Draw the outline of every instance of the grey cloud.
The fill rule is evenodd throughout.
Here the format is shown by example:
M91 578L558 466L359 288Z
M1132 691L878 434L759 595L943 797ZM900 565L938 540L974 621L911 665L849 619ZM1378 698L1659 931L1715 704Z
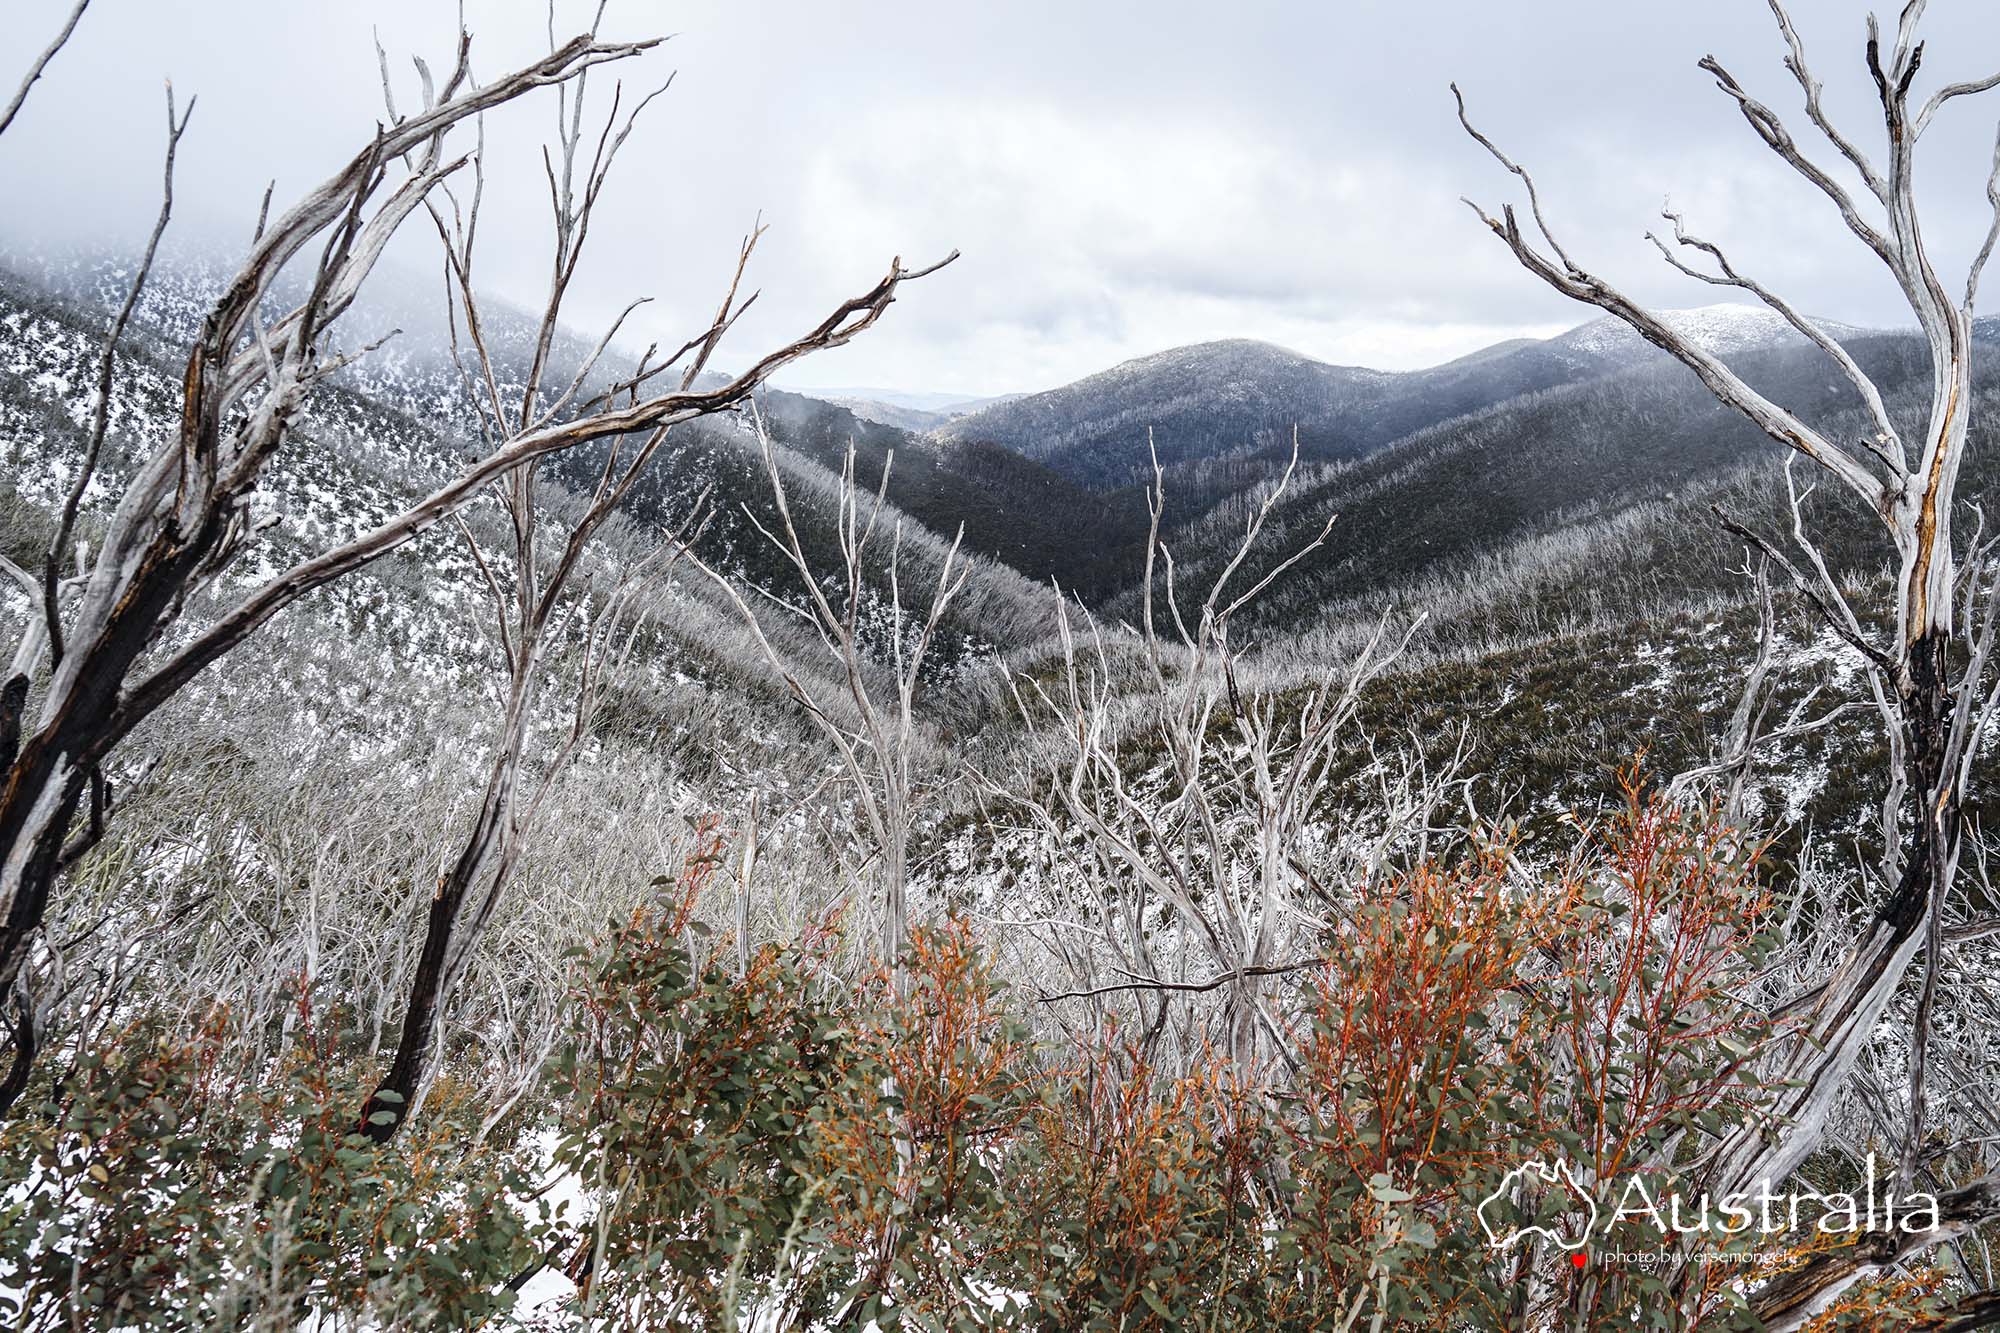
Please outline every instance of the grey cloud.
M1802 120L1765 7L1745 0L1687 0L1672 7L1583 0L1356 0L1352 4L1132 2L929 5L910 0L706 0L674 5L613 0L618 31L680 34L634 81L680 75L624 161L575 304L582 321L603 321L633 294L655 294L635 338L684 334L712 303L737 238L760 208L772 224L757 277L765 295L738 335L743 350L791 333L876 275L892 253L926 259L957 245L966 258L904 299L876 333L801 370L795 381L991 392L1053 383L1171 343L1232 334L1266 337L1340 360L1399 367L1442 358L1518 331L1546 331L1584 318L1521 274L1457 201L1514 199L1511 180L1458 131L1445 84L1460 81L1481 124L1536 170L1572 247L1645 300L1692 306L1714 295L1666 272L1641 238L1669 191L1693 224L1810 308L1858 324L1902 322L1896 296L1810 190L1777 170L1694 61L1711 50L1776 107ZM202 98L183 164L185 227L240 245L266 178L295 191L361 142L379 112L371 26L392 51L443 58L456 9L444 0L312 5L225 0L176 5L100 0L0 150L0 186L14 202L0 236L12 252L78 239L133 244L156 189L160 77ZM532 301L544 276L534 147L551 109L511 110L490 127L495 199L485 279L503 295ZM1938 253L1957 263L1978 244L1993 109L1945 118L1926 145L1925 176ZM1860 3L1797 4L1834 111L1869 142L1868 83L1859 61ZM2000 69L2000 11L1979 0L1936 0L1925 78L1963 78ZM523 58L542 40L540 6L490 1L467 6L484 72ZM58 0L31 0L15 31L52 27ZM421 237L399 257L428 272Z

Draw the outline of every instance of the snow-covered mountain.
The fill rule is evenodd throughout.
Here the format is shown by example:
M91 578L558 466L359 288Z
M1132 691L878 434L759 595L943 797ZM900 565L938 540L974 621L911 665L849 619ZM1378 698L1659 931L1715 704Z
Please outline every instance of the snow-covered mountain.
M1767 443L1655 349L1594 324L1546 341L1516 340L1429 370L1399 373L1333 365L1254 339L1202 344L1144 357L1051 392L987 406L939 429L925 442L812 396L773 391L764 402L809 547L823 557L835 534L826 503L849 446L865 479L896 457L889 494L907 551L938 551L962 525L976 575L941 641L937 711L955 733L1005 748L980 684L992 651L1031 655L1045 644L1051 581L1114 624L1134 620L1148 514L1129 484L1152 425L1170 470L1167 534L1184 589L1215 576L1241 540L1244 503L1270 482L1298 421L1310 464L1272 515L1269 539L1242 572L1254 580L1336 516L1332 536L1241 624L1278 652L1316 663L1343 652L1341 634L1413 599L1425 607L1432 651L1492 657L1495 644L1529 643L1556 664L1580 634L1656 624L1662 606L1713 606L1738 592L1734 547L1702 540L1710 501L1770 509ZM340 731L358 755L386 745L441 707L489 703L493 650L483 627L486 587L468 555L444 531L305 602L237 668L287 710ZM327 392L273 470L258 511L273 520L254 559L265 570L385 516L434 483L469 444L433 356L415 339L405 355L374 358ZM637 669L631 727L693 793L714 782L779 782L790 723L738 628L690 579ZM36 526L62 493L108 288L81 275L58 294L0 282L0 548L21 562L37 561ZM768 486L742 423L725 419L681 428L631 502L634 539L706 490L718 514L702 540L703 555L781 603L796 573L752 529L743 508L769 515ZM1819 354L1758 312L1727 308L1675 316L1770 392L1811 419L1837 423L1853 406ZM200 303L200 274L163 278L115 406L110 478L173 419L177 342ZM1920 364L1907 337L1857 336L1854 352L1893 394ZM1538 684L1566 720L1604 726L1588 680ZM1841 568L1865 569L1876 554L1859 525L1830 530L1824 542ZM547 464L548 483L589 484L597 462L582 452ZM28 600L0 589L0 625L32 614ZM2000 478L1975 468L1965 493L2000 492ZM603 550L607 578L629 551ZM398 683L395 699L382 697L382 671ZM93 490L86 520L110 498Z
M1129 361L1062 387L986 407L938 428L946 441L981 441L1001 444L1087 485L1110 489L1135 481L1147 468L1147 433L1150 428L1161 458L1168 463L1223 456L1247 448L1269 447L1294 426L1337 419L1377 399L1395 376L1381 371L1330 365L1266 341L1231 339L1176 348Z
M1802 343L1807 340L1782 317L1766 307L1726 303L1662 312L1662 319L1677 332L1705 350L1722 357L1790 343ZM1597 358L1622 359L1652 350L1629 325L1613 316L1603 316L1549 340L1547 346ZM1824 332L1838 341L1866 335L1869 329L1817 318L1812 321Z

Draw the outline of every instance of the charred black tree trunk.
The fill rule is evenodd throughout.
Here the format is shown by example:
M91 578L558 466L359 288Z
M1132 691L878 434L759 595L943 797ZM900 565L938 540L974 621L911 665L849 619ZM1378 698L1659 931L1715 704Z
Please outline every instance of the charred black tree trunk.
M16 992L9 998L16 1008L15 1016L9 1025L9 1036L12 1047L12 1059L5 1078L0 1080L0 1115L11 1108L27 1088L40 1040L40 1029L34 1004L27 995Z
M198 569L224 539L225 527L213 516L186 535L169 532L138 562L127 597L117 606L95 642L74 646L73 655L60 661L50 687L62 697L60 709L13 753L0 786L0 885L6 888L4 920L0 920L0 997L13 996L66 859L65 850L93 772L137 721L122 706L120 687L161 626L170 617ZM198 395L200 353L190 364L189 382ZM33 1053L10 1039L16 1065ZM16 1083L11 1073L2 1087Z
M1955 874L1961 834L1957 749L1977 743L1977 723L1968 737L1953 737L1956 708L1949 677L1950 638L1932 631L1910 646L1908 674L1909 687L1901 701L1906 724L1907 766L1917 805L1914 822L1905 841L1910 855L1896 892L1884 913L1900 936L1924 932L1924 972L1914 1018L1910 1059L1910 1109L1908 1133L1900 1157L1897 1181L1907 1190L1919 1167L1927 1113L1927 1081L1945 898ZM1962 688L1976 691L1979 682L1968 679Z
M1953 702L1948 675L1949 638L1934 630L1919 638L1909 649L1908 685L1901 700L1907 750L1908 783L1917 803L1913 825L1905 839L1908 855L1896 891L1882 909L1882 916L1901 932L1920 925L1951 875L1959 839L1959 795L1951 763Z
M513 777L519 739L515 736L497 758L478 820L450 871L440 880L428 910L424 940L412 982L396 1053L390 1068L362 1108L360 1132L377 1144L389 1141L407 1122L430 1068L437 1030L448 995L464 968L471 938L476 935L504 883L512 860L505 831L513 816ZM462 920L474 886L485 880L489 866L494 868L485 903L470 922Z
M360 1132L376 1143L387 1143L407 1120L428 1066L444 996L449 945L465 895L462 883L453 891L442 885L428 912L426 931L393 1063L362 1109Z
M23 672L8 680L0 690L0 772L10 771L19 749L21 716L26 705L30 684L29 676Z

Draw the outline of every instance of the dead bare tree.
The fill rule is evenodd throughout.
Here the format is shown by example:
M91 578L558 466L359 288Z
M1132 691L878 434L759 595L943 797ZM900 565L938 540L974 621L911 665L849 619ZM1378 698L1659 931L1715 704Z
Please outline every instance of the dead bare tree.
M20 110L35 84L42 76L53 59L69 41L91 0L77 0L54 38L30 66L17 89L4 108L0 110L0 133L4 133Z
M1230 641L1231 621L1324 541L1334 520L1246 589L1231 587L1292 480L1297 463L1296 439L1291 463L1250 514L1241 542L1197 608L1185 609L1160 527L1165 509L1164 473L1155 456L1139 642L1147 683L1137 742L1163 750L1153 776L1131 774L1111 653L1099 628L1090 622L1091 649L1080 652L1070 609L1059 594L1056 625L1063 666L1053 685L1009 676L1009 686L1023 722L1054 741L1045 768L1028 793L989 781L990 795L1024 812L1058 846L1071 828L1082 834L1085 923L1061 911L1055 929L1087 924L1118 980L1102 985L1085 959L1076 991L1060 997L1102 1004L1106 994L1128 994L1137 1000L1148 1046L1165 1033L1177 997L1221 992L1221 1042L1244 1075L1259 1075L1268 1056L1287 1054L1284 1023L1266 995L1267 980L1307 966L1296 959L1321 928L1304 849L1352 730L1362 690L1395 660L1417 625L1394 637L1384 617L1345 672L1324 674L1292 694L1241 688L1242 651Z
M510 525L517 538L514 590L492 585L506 674L504 701L487 775L465 842L432 890L421 949L411 978L395 1058L362 1110L362 1133L385 1142L419 1109L435 1065L442 1012L512 884L535 823L566 769L590 738L605 684L622 674L644 622L637 604L650 582L684 549L692 523L675 532L642 567L628 571L593 609L588 587L569 587L590 534L612 510L607 490L568 529L554 567L537 570L533 562L534 499L527 487L507 486ZM574 624L581 619L578 677L568 725L529 776L539 708L554 656Z
M630 381L572 411L562 399L521 414L522 425L444 484L387 521L234 594L205 624L190 623L186 607L226 571L238 573L251 534L250 499L316 387L363 351L341 355L330 346L330 329L349 308L393 235L468 159L446 153L452 129L488 110L540 89L569 84L597 65L638 57L659 42L605 42L587 32L504 77L480 85L471 75L469 34L461 32L454 65L440 83L420 61L422 108L393 118L341 168L274 220L267 199L250 254L210 309L186 361L181 416L174 437L141 463L120 496L76 594L64 597L62 538L43 578L48 674L37 702L22 696L18 750L6 756L0 794L0 989L11 990L27 958L59 876L100 838L112 804L103 766L120 743L209 666L306 594L367 565L473 502L488 486L536 459L586 443L662 429L739 403L773 372L812 351L841 345L878 321L912 273L895 261L882 279L798 338L763 355L719 386L648 389L664 366L648 364ZM304 299L288 310L269 310L279 279L297 262L307 275ZM729 326L724 318L681 353L705 358ZM97 472L97 449L87 440L78 488ZM17 1062L32 1049L16 1042Z
M806 603L799 614L813 627L846 691L841 699L821 698L799 669L775 647L742 591L719 570L701 566L738 612L770 667L835 750L873 845L881 914L879 946L900 997L907 996L909 846L917 809L922 732L915 701L925 682L925 667L947 613L971 576L959 553L962 527L942 557L928 608L918 623L903 602L903 539L901 517L891 517L885 566L888 585L887 690L863 631L873 594L868 582L868 561L884 514L892 457L888 458L866 517L851 443L843 464L835 515L839 556L838 589L830 595L815 572L793 514L774 445L753 402L750 415L773 492L777 519L775 532L746 507L748 519L797 572ZM739 929L748 906L739 908Z
M589 591L574 587L592 540L613 516L667 437L667 425L646 431L626 458L624 436L612 438L594 488L578 514L564 522L554 560L544 559L547 520L533 459L490 483L512 538L508 562L489 557L469 525L459 529L492 598L498 644L506 671L504 703L487 779L465 843L434 889L394 1060L362 1110L362 1132L385 1142L418 1110L435 1058L440 1015L511 882L535 816L590 732L605 677L621 666L639 627L620 624L639 587L673 561L698 529L705 497L651 558L625 571L586 628L571 724L541 768L533 792L523 800L521 787L551 660L578 616L588 616ZM602 190L619 151L653 96L642 99L621 119L621 91L614 94L590 161L582 160L588 70L558 91L556 150L546 171L554 241L551 283L523 370L507 366L489 342L473 275L484 165L475 161L470 199L464 206L446 186L450 210L431 208L446 252L447 297L462 388L490 453L562 415L587 387L600 358L633 307L629 307L562 385L551 382L551 358L565 303ZM691 389L723 335L751 302L737 298L759 231L746 238L722 305L706 331L682 348L681 392ZM648 355L623 390L628 403L636 400L636 382L659 371ZM385 76L385 96L394 115L393 93ZM457 338L460 315L466 332L464 345Z
M1972 397L1972 318L1981 275L2000 237L2000 149L1986 187L1993 221L1960 289L1947 288L1927 248L1915 195L1915 147L1938 113L1954 100L2000 88L2000 76L1945 85L1914 106L1911 97L1925 52L1918 34L1927 0L1907 0L1888 42L1870 16L1865 58L1881 109L1887 155L1881 167L1830 119L1797 31L1781 0L1769 0L1807 116L1860 184L1858 193L1805 151L1777 113L1755 98L1711 55L1700 62L1763 143L1828 200L1850 233L1885 266L1907 299L1930 350L1933 396L1920 434L1905 438L1870 378L1839 343L1777 293L1740 271L1719 246L1693 234L1671 208L1672 244L1648 234L1669 264L1684 275L1754 296L1833 361L1870 414L1872 433L1852 445L1834 440L1757 392L1723 362L1577 262L1552 232L1533 178L1472 124L1454 84L1465 130L1523 184L1533 227L1526 230L1511 205L1497 216L1467 202L1525 268L1557 291L1611 313L1689 367L1712 393L1779 443L1817 464L1875 513L1898 560L1892 641L1870 635L1810 539L1795 490L1793 538L1811 568L1796 579L1836 632L1865 660L1891 756L1881 817L1881 882L1874 918L1858 945L1802 1008L1800 1037L1785 1046L1778 1073L1788 1081L1768 1119L1720 1138L1707 1157L1705 1187L1719 1192L1783 1180L1818 1146L1830 1108L1916 955L1926 953L1929 967L1914 1029L1903 1174L1908 1179L1923 1132L1929 1003L1942 944L1940 924L1957 872L1964 829L1960 817L1979 740L1992 718L1995 695L1986 682L1996 602L1974 595L1978 584L1991 581L1990 546L1973 545L1961 555L1954 543L1955 487L1964 459ZM1789 1276L1759 1310L1772 1328L1793 1328L1880 1264L1817 1262ZM2000 1214L1993 1188L1977 1188L1945 1195L1959 1211L1937 1235ZM1741 528L1734 530L1773 557L1773 545Z
M1665 786L1667 797L1683 801L1708 781L1720 782L1720 811L1724 819L1735 824L1743 819L1747 786L1761 752L1774 745L1824 729L1856 706L1852 701L1842 702L1815 717L1807 717L1825 686L1817 684L1788 709L1783 721L1774 724L1770 713L1777 700L1771 677L1778 658L1777 616L1769 573L1770 557L1766 554L1740 571L1751 579L1759 612L1757 649L1722 738L1720 749L1709 761L1676 774Z

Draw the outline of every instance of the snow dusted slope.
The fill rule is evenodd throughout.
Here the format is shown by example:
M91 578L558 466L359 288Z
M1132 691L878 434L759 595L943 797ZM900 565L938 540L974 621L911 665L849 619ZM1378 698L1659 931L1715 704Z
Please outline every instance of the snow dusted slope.
M1294 425L1354 420L1367 416L1401 378L1393 373L1324 363L1274 344L1248 339L1231 339L1175 348L1132 360L1059 388L984 407L939 428L938 436L949 442L982 441L1001 444L1089 486L1115 489L1145 472L1149 427L1162 459L1169 462L1215 457L1246 448L1274 448Z
M1330 365L1268 342L1246 339L1229 339L1174 348L1131 360L1062 387L992 404L956 420L940 432L951 439L990 438L1012 444L1031 457L1056 453L1069 441L1143 419L1159 426L1184 415L1248 412L1318 411L1366 386L1380 385L1396 378L1388 372Z
M1806 342L1805 338L1774 312L1765 307L1717 303L1709 306L1661 312L1664 322L1703 349L1721 357L1775 346ZM1606 315L1548 341L1547 347L1594 359L1621 363L1653 350L1626 322ZM1860 336L1870 331L1834 321L1814 320L1823 331L1837 340Z
M379 753L433 727L433 719L470 713L474 744L497 704L489 588L454 524L444 523L370 566L309 595L199 681L188 707L217 718L255 708L296 719L305 730L339 735L357 755ZM415 346L384 351L319 389L251 501L257 528L240 560L192 603L185 634L258 580L388 519L456 473L476 444L453 378L440 359ZM115 274L79 269L58 293L0 270L0 552L34 569L75 470L104 316L101 289L115 290ZM762 679L755 648L700 576L683 566L656 589L654 614L620 686L641 743L741 776L777 764L791 705L768 691L745 688ZM586 554L581 585L608 590L652 546L651 519L675 520L706 490L720 514L704 531L708 561L780 596L796 586L740 511L769 492L747 422L723 416L682 427L657 463L650 508L613 527ZM160 271L121 358L102 470L84 498L81 531L91 537L139 458L165 438L178 417L179 343L207 298L207 269ZM835 481L823 466L783 446L780 451L799 515L812 534ZM967 608L1041 601L1041 590L1010 571L975 561ZM564 509L563 484L595 481L602 450L588 457L552 459L539 473L550 516ZM0 580L0 643L35 610L10 580ZM506 545L499 512L482 499L463 518L493 550ZM566 684L583 622L576 620L559 648L552 711L567 706ZM943 639L964 658L986 647L976 630L953 625ZM936 541L912 524L903 545L919 565Z

